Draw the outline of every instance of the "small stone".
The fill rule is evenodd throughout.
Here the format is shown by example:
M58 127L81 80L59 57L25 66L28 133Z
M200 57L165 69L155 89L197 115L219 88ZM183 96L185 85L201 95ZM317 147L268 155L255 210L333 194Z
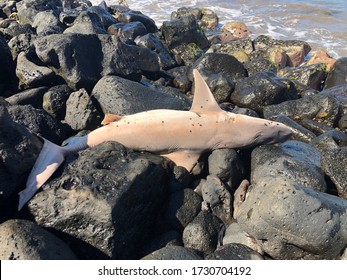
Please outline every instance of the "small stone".
M95 129L100 125L101 121L101 114L97 110L88 93L83 89L78 90L80 91L73 92L70 94L66 103L66 110L65 121L72 129L76 131L87 130L91 130Z
M186 189L172 193L163 206L162 215L160 223L163 228L167 229L176 230L180 232L197 216L200 211L201 207L202 198L196 193L190 189Z
M221 28L225 31L227 31L231 33L234 37L239 38L239 39L248 37L251 33L245 23L241 22L231 22L226 24Z
M206 259L211 260L264 260L264 258L257 252L246 246L242 244L228 244L220 247L216 249L217 250L206 258ZM247 275L247 268L244 274L245 275ZM251 271L249 269L249 275L251 275Z
M167 246L151 253L148 255L142 258L142 260L201 260L202 258L196 253L192 250L191 249L179 246Z
M214 252L217 247L218 240L221 223L219 219L212 214L206 211L201 211L195 218L192 222L187 225L183 232L183 242L185 247L196 250L206 255Z
M342 57L337 59L332 69L328 74L325 83L325 89L333 87L339 85L346 84L347 82L347 57Z
M42 105L43 109L55 118L61 120L63 120L65 116L66 112L66 103L72 91L67 85L59 85L51 88L44 94L43 99L43 103Z
M347 147L343 147L336 149L327 151L323 153L322 158L322 168L324 172L328 175L335 185L339 196L342 198L347 199L347 183L346 179L347 173Z
M245 172L243 164L238 154L235 150L231 149L218 149L214 150L208 158L209 174L214 175L230 185L231 188L236 188L244 177L245 176Z
M223 182L215 175L208 175L206 182L202 186L202 191L201 189L203 201L207 206L207 208L211 210L213 214L226 224L230 224L232 221L232 208L231 204L232 199L230 193Z
M321 63L326 65L326 71L329 72L330 72L334 65L336 61L336 59L332 58L328 53L327 51L323 50L322 50L314 53L312 57L306 62L306 65L321 64Z
M104 27L99 16L96 14L92 12L86 11L82 11L79 15L74 21L72 25L66 29L65 28L64 34L74 33L85 34L107 34L107 32Z
M30 221L17 219L15 220L8 220L0 225L0 259L5 260L75 260L76 256L64 242L54 235Z
M329 130L329 131L318 136L313 139L310 143L310 145L312 145L318 149L322 152L332 150L339 149L340 147L347 146L347 134L341 131L335 130Z

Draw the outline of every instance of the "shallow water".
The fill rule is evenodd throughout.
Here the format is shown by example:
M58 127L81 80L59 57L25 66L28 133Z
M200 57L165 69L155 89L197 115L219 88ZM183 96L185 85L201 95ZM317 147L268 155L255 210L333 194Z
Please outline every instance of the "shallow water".
M199 1L195 0L167 0L163 1L145 0L126 0L131 9L138 10L154 19L159 27L163 21L170 19L171 12L175 11L180 7L206 7L215 11L218 15L222 24L231 21L243 21L249 28L252 32L252 36L255 37L262 34L271 36L277 39L295 39L304 40L310 43L314 49L326 49L334 57L338 57L347 56L347 0L309 0L305 1L293 0L274 0L270 1L262 0L203 0ZM108 4L119 2L115 0L105 0ZM92 0L93 3L97 3L101 0Z

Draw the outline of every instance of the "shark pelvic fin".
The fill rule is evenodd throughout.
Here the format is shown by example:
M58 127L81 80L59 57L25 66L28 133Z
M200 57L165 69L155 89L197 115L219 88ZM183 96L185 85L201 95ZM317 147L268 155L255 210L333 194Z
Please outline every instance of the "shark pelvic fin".
M45 183L58 168L64 160L64 148L61 147L51 142L44 138L44 143L43 147L33 167L27 181L26 187L23 191L19 192L19 199L18 212L24 205L24 204L30 200L41 186Z
M100 123L103 125L107 125L113 122L119 121L119 120L123 118L123 116L112 114L106 114L102 122Z
M178 151L171 153L161 155L169 159L174 162L177 166L181 166L186 168L189 172L191 172L195 166L197 164L201 154L200 152L194 152L188 151L182 150L184 151Z
M198 71L199 70L194 69L193 71L194 79L194 94L192 106L190 110L191 111L200 114L200 113L211 112L218 112L222 111L215 99L211 91L205 81L201 75Z

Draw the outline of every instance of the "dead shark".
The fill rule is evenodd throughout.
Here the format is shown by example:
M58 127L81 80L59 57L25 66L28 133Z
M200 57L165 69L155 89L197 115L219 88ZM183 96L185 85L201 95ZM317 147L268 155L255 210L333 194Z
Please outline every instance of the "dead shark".
M101 127L91 132L87 136L69 138L65 146L58 146L45 139L43 147L27 180L26 188L19 193L19 210L24 205L51 176L61 164L67 155L92 147L106 141L116 141L128 148L139 151L149 151L166 157L173 161L176 165L185 167L188 171L192 171L202 153L223 148L244 148L264 144L271 144L284 141L291 136L291 130L283 124L267 120L229 112L222 110L214 98L208 86L197 70L193 70L194 80L194 97L190 111L185 111L162 109L146 111L126 116L106 115Z

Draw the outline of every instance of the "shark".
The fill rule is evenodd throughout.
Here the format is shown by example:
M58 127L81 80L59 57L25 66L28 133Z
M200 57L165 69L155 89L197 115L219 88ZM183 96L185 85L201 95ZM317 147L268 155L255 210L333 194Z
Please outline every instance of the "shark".
M31 199L40 188L53 174L63 162L66 156L76 153L81 150L93 147L105 141L115 141L130 149L155 153L167 158L172 161L178 166L182 166L191 172L203 153L217 149L228 148L241 149L263 144L272 144L285 141L291 136L292 132L290 128L281 123L222 110L202 76L195 68L193 72L194 80L194 92L192 105L189 111L162 109L151 110L123 116L112 114L106 114L101 126L84 136L69 138L61 147L43 138L43 146L27 180L26 188L19 193L19 210Z

